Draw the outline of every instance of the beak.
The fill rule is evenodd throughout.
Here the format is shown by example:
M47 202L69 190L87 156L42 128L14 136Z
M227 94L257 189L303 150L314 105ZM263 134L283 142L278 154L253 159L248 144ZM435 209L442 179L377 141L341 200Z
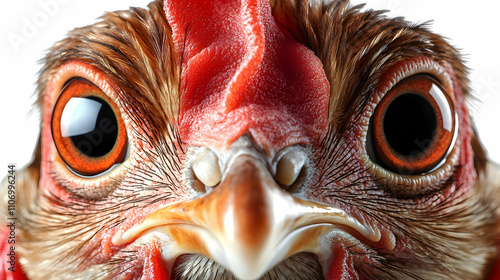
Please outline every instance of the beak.
M257 279L279 263L297 253L310 252L318 254L332 254L321 243L322 237L334 231L343 231L372 242L380 241L380 233L365 226L340 209L313 202L300 199L289 194L278 185L263 163L255 157L248 155L240 155L233 162L222 181L208 195L192 200L168 205L147 215L143 221L123 233L119 233L113 237L113 244L120 245L132 242L140 236L152 232L169 237L170 242L163 242L167 248L162 248L162 255L171 265L179 255L186 254L199 254L207 256L225 267L239 279Z

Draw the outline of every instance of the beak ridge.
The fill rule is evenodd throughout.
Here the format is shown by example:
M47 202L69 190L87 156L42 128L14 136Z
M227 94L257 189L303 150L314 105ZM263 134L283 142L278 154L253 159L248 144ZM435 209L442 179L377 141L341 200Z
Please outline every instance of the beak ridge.
M263 163L258 159L249 155L241 155L233 162L220 184L205 196L192 200L170 205L148 214L142 222L123 233L114 236L113 241L116 245L124 244L149 231L157 231L170 237L175 242L169 242L167 248L163 248L163 255L167 262L173 262L178 255L191 253L205 255L227 268L239 279L255 279L260 277L277 264L294 254L301 252L310 252L319 253L326 250L320 244L319 240L331 231L350 227L371 241L380 241L380 234L367 228L340 209L296 198L284 191L276 182Z

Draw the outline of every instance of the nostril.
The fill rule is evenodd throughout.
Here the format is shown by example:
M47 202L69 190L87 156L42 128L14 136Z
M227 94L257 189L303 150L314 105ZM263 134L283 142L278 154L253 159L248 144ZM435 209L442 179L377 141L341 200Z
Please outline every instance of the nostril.
M302 169L306 162L306 156L302 149L290 149L283 154L279 160L276 167L276 181L281 184L287 187L291 185L296 181L300 174Z
M204 149L203 151L199 152L193 162L192 167L194 174L200 182L204 184L207 190L214 187L220 182L222 177L217 155L212 151L208 149Z

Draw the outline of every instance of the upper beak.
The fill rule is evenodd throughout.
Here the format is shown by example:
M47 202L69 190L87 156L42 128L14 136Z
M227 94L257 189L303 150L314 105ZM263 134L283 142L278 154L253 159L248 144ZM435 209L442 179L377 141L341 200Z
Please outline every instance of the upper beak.
M365 226L340 209L300 199L289 194L278 185L261 161L251 155L242 155L235 159L222 181L208 195L192 200L168 205L147 215L143 221L124 232L116 234L113 239L115 246L128 243L149 232L156 232L170 237L172 242L166 242L166 248L162 248L162 255L171 265L179 255L191 253L204 255L224 266L240 279L254 279L259 278L278 263L299 252L311 252L319 255L331 253L329 248L321 245L322 237L333 231L347 231L352 234L376 243L380 238L380 233Z

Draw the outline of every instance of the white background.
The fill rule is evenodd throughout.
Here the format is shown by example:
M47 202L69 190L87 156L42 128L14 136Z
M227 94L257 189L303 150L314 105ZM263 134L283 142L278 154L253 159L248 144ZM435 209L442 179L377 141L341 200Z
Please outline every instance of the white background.
M37 139L39 118L37 113L30 113L31 105L34 101L34 85L40 65L36 63L54 42L61 39L73 28L90 24L105 11L126 9L130 6L146 7L150 0L122 0L118 1L102 0L73 1L65 0L26 0L24 1L4 1L0 18L0 31L2 36L0 58L1 63L0 88L0 175L7 172L7 164L16 164L18 169L29 162ZM354 0L356 4L367 2L367 8L390 10L389 16L405 16L409 21L421 23L433 19L431 28L436 32L447 37L453 45L461 49L467 60L467 64L472 70L471 74L472 86L479 101L474 101L471 110L482 140L494 161L500 162L500 46L500 24L498 20L498 4L493 0L464 1L444 0L440 1L430 0Z

